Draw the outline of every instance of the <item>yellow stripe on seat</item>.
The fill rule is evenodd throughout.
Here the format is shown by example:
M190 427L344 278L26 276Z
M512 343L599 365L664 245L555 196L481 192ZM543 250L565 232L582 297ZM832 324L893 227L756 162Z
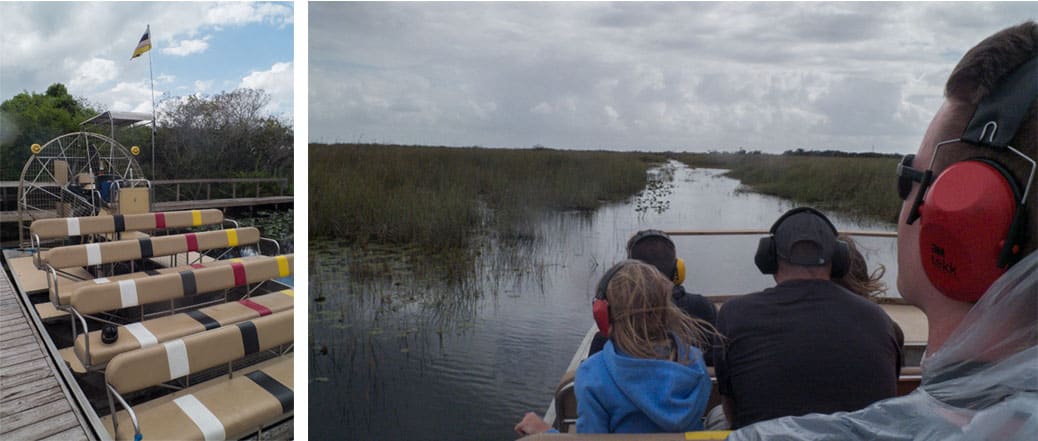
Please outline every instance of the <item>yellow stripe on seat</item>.
M227 234L228 246L234 247L238 245L238 237L236 229L229 229L225 230Z
M202 224L202 214L200 210L193 210L191 211L192 219L192 226L201 226Z
M280 292L291 297L294 297L294 290L292 289L281 290Z
M685 432L685 441L694 440L725 440L731 432L727 430L723 430L719 431L707 431Z
M289 265L287 256L277 256L276 258L278 266L279 277L288 277L291 273L291 269Z

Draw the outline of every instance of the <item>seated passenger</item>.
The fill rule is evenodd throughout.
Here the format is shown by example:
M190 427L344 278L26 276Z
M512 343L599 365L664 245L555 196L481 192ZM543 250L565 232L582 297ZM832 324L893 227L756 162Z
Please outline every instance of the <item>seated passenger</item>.
M708 338L708 324L687 316L674 305L671 299L671 283L655 268L639 261L627 260L612 267L599 282L594 307L596 322L602 332L610 338L601 351L585 360L577 370L574 382L578 416L576 425L577 433L629 433L682 432L703 429L702 418L711 390L711 382L699 348ZM545 432L551 427L532 411L514 428L521 435Z
M844 275L834 280L839 285L860 296L878 303L880 298L887 290L885 283L880 280L885 273L885 268L882 264L873 272L869 273L867 264L863 255L858 251L856 242L849 236L841 233L837 238L847 244L849 251L848 269ZM897 321L890 320L895 329L899 348L903 348L904 342L904 333ZM903 358L899 359L903 362Z
M924 134L916 154L906 156L898 167L898 189L903 202L898 223L898 291L907 301L923 310L928 320L927 350L923 357L921 383L911 394L878 402L856 412L781 418L744 428L727 438L732 441L785 439L840 440L1034 440L1038 431L1038 250L1038 193L1035 180L1038 140L1038 22L1030 20L995 33L966 52L945 84L945 99Z
M788 415L857 410L877 400L895 396L900 354L895 330L891 320L879 306L837 285L830 277L841 277L846 270L848 255L847 245L837 241L837 230L821 212L804 207L787 211L770 229L772 236L761 239L755 260L762 273L775 275L776 287L730 300L720 310L717 327L727 343L715 354L715 366L725 414L733 429L757 422Z
M673 282L672 291L672 299L676 306L690 316L704 320L712 326L716 324L716 310L712 302L702 295L687 293L682 284L684 280L684 262L676 256L675 244L666 233L659 230L644 230L636 233L627 243L627 250L628 258L638 260L654 266L665 276ZM589 356L595 354L603 348L608 338L601 333L597 333L594 337L589 352ZM713 362L709 344L703 347L706 364L712 366Z

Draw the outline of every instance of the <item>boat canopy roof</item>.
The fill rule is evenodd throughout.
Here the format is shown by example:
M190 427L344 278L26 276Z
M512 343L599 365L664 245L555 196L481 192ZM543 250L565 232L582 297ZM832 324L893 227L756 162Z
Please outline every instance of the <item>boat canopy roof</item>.
M151 114L139 112L117 111L110 110L98 114L82 122L80 125L82 127L94 125L95 126L126 127L133 126L143 122L149 122L153 119Z

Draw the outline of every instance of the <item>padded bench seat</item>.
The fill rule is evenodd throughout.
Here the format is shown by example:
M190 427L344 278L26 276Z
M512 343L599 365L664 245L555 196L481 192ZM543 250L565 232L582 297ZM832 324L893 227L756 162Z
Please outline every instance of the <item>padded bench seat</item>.
M113 344L106 344L101 341L101 330L91 331L87 336L78 335L74 343L74 353L84 364L102 365L121 353L161 343L185 336L287 310L293 309L293 290L283 290L277 292L212 306L196 310L153 319L118 327L118 338ZM89 337L90 359L86 357L86 341Z
M247 261L262 256L250 256L250 257L219 260L167 268L162 268L155 270L142 271L81 281L68 281L63 283L59 281L59 285L58 300L60 305L68 305L73 295L78 289L105 283L148 277L166 274L178 273L185 270L207 268L241 262ZM59 280L68 280L64 279L59 278Z
M64 238L85 235L119 233L129 231L145 231L221 224L224 219L223 213L216 209L165 212L119 215L106 215L96 216L44 219L33 221L30 227L31 233L42 239Z
M292 411L294 391L293 384L293 355L287 354L257 370L228 379L224 376L199 385L190 389L135 407L143 440L213 440L238 439L278 420ZM113 437L117 440L132 440L135 432L124 411L119 411L119 432ZM105 417L105 423L111 433L110 419Z

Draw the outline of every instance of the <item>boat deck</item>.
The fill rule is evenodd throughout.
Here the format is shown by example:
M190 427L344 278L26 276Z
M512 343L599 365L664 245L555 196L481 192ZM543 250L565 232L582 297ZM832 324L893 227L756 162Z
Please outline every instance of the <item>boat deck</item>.
M93 440L92 432L81 418L78 408L60 377L54 363L45 350L45 344L25 308L24 303L4 271L0 270L0 439L29 440L59 439L64 440Z

